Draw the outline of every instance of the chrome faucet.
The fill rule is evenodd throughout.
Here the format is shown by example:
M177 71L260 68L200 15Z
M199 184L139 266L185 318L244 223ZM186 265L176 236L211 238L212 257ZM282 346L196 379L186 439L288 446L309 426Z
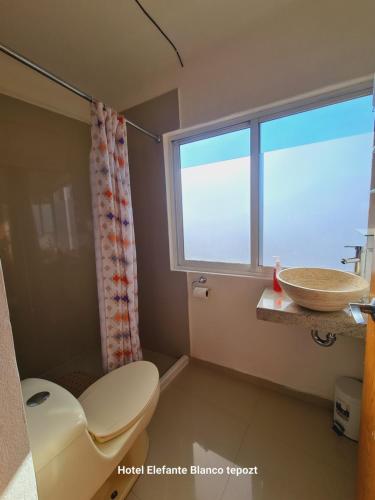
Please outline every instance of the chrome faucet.
M342 258L341 261L342 264L351 264L351 263L355 264L354 271L355 274L360 275L361 273L361 266L362 246L350 245L346 245L345 248L354 248L355 250L355 257L349 258Z

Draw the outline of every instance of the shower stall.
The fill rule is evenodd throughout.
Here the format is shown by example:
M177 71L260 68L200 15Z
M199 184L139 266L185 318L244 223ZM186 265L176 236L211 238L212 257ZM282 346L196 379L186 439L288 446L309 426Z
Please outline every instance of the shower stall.
M18 363L21 378L40 377L55 381L77 395L102 374L99 321L89 171L90 132L89 124L6 95L0 95L1 116L0 121L0 257L3 268ZM139 297L140 337L144 358L154 362L162 376L182 354L189 354L188 312L186 277L184 273L171 272L169 267L167 223L162 145L135 128L128 128L129 159L137 251ZM174 91L126 112L126 116L159 134L179 126L177 92Z

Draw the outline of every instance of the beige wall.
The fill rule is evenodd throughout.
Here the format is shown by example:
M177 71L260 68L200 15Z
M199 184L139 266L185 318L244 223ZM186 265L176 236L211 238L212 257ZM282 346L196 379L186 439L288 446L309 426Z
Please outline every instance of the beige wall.
M99 327L88 164L90 141L89 128L86 124L0 94L0 256L3 266L17 357L21 377L40 376L80 355L100 348Z
M164 165L162 145L129 126L128 135L129 159L137 252L139 295L140 331L142 347L174 356L179 356L189 352L188 312L186 282L184 274L171 272L169 266L169 252ZM176 90L125 111L125 116L148 129L159 134L178 128L179 124L178 95Z
M323 348L314 343L308 330L256 320L256 306L264 288L272 286L271 280L265 280L256 278L209 275L207 285L210 289L208 300L201 300L191 297L191 282L200 276L189 272L188 276L191 347L192 356L281 384L299 391L310 393L329 399L333 397L333 388L336 377L340 375L360 377L362 373L364 341L340 336L332 348Z
M8 95L41 107L84 122L90 122L90 107L89 103L78 96L60 86L33 70L26 67L17 61L0 52L0 94Z
M368 75L375 70L375 40L373 22L375 14L375 5L372 1L350 2L318 0L314 2L296 2L260 21L245 39L236 41L193 60L185 60L185 69L160 75L140 86L137 95L127 96L134 101L150 98L174 87L179 87L181 127L186 127L314 90L325 86ZM251 278L237 277L209 276L211 294L208 301L198 301L189 295L190 332L193 356L283 384L299 390L331 398L335 378L339 375L362 376L363 341L339 338L334 347L327 349L320 348L312 342L308 332L255 320L255 308L262 290L271 283ZM190 294L193 275L188 275L187 283Z
M370 5L364 1L363 9L358 9L358 4L327 2L317 1L300 8L295 4L293 14L289 12L259 28L243 45L227 48L210 59L197 62L180 82L180 107L182 127L196 124L317 89L327 85L361 77L374 71L375 37L366 8ZM196 275L188 274L190 333L193 356L288 386L298 390L329 398L333 396L334 381L338 375L362 376L364 343L360 340L340 338L332 348L324 349L313 343L307 331L260 321L255 318L255 308L264 287L272 285L270 281L239 277L209 276L209 285L212 289L209 300L201 302L191 297L191 283Z
M367 75L374 71L375 40L373 22L375 14L375 3L371 0L353 2L338 0L318 0L313 2L294 2L282 11L278 10L258 22L242 40L236 40L226 46L213 48L211 53L185 60L185 66L182 70L177 65L173 72L155 74L153 78L138 84L138 91L124 96L123 109L179 87L181 127L192 125L313 90L320 87ZM340 339L332 349L323 350L314 345L306 333L255 321L255 306L262 287L267 283L249 278L230 278L217 276L211 284L213 293L206 305L190 301L190 334L194 355L227 366L321 395L331 396L333 380L337 374L348 373L360 375L362 367L362 342ZM228 299L227 283L231 279L231 307L222 308ZM148 204L147 197L140 190L137 204ZM147 153L147 164L153 164L153 151ZM163 298L164 311L169 309L169 298ZM164 216L153 224L164 227ZM48 106L57 106L58 100L52 100ZM140 235L138 241L138 253L141 258ZM152 316L148 318L151 332ZM154 308L155 315L159 314L159 309ZM191 275L187 283L190 290ZM158 298L156 288L153 297ZM153 191L149 185L147 192ZM185 276L181 272L174 275Z
M37 499L35 478L26 427L20 382L15 357L11 328L1 265L0 266L0 402L0 486L0 500L7 500L23 499L32 500Z
M320 87L371 74L375 71L375 41L373 21L375 17L375 2L368 0L354 2L347 0L316 0L312 1L296 1L280 9L273 9L248 30L246 37L212 49L210 53L204 53L191 59L185 59L185 66L182 70L177 63L174 71L169 73L162 72L137 87L139 92L123 96L128 106L151 98L173 88L180 88L180 120L183 127L203 122L310 91Z

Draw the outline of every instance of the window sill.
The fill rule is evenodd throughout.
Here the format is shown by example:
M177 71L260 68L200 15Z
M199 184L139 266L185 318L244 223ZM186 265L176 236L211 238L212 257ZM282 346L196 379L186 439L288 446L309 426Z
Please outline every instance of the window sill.
M272 280L273 276L273 268L267 267L261 268L255 271L248 270L224 269L212 267L207 267L203 265L198 267L186 265L187 266L177 266L171 267L171 270L174 271L207 275L207 274L221 276L237 277L248 278L252 278L266 280Z

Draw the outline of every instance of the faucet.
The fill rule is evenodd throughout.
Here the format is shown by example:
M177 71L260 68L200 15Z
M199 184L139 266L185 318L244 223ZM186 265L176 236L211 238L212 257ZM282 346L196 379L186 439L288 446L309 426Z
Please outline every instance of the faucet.
M353 263L355 264L354 271L355 274L360 275L361 273L361 264L362 246L350 245L346 245L345 248L354 248L355 250L355 257L349 258L342 258L341 261L342 264L349 264Z

